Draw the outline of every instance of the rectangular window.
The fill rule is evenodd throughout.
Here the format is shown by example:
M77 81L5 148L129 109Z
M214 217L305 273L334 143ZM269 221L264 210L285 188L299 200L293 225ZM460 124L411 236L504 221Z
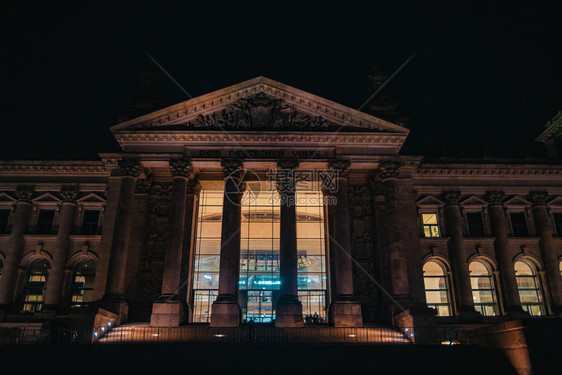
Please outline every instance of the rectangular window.
M482 215L480 212L470 212L466 214L468 227L469 227L469 235L472 237L484 237L484 228L483 224Z
M560 237L562 237L562 213L553 213L553 217L556 231L556 234Z
M84 212L81 235L93 235L98 234L98 225L100 214L100 210L87 210Z
M35 233L38 234L51 234L52 231L55 212L54 210L45 210L41 209L39 213Z
M423 213L422 216L423 227L423 231L424 237L440 237L440 232L437 217L437 213Z
M510 217L512 225L513 236L518 237L528 237L529 235L526 222L525 213L523 212L518 212L516 213L510 213Z
M0 210L0 234L4 234L7 233L9 217L10 215L10 210Z

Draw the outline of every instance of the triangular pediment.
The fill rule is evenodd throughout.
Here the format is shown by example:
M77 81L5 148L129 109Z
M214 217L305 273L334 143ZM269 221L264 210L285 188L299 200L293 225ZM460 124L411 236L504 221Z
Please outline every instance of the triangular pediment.
M105 202L105 200L97 195L93 193L91 193L77 200L78 203L101 203Z
M438 199L431 195L429 195L417 201L417 205L436 206L440 206L445 204L444 202Z
M475 196L471 196L461 202L461 205L466 206L485 206L489 203L482 199Z
M562 198L561 196L557 196L548 202L548 205L551 206L562 207Z
M61 202L61 200L50 193L45 193L33 199L34 202Z
M311 130L367 131L407 135L409 130L400 126L275 81L264 77L259 77L195 98L117 125L110 129L115 133L135 131L139 132L146 131L153 132L157 130L167 131L206 130L271 130L275 131L292 130L302 131Z
M7 194L3 192L1 192L0 195L0 202L12 202L16 201L16 199Z
M530 206L531 204L532 203L524 199L519 196L515 196L504 202L504 205L509 206Z

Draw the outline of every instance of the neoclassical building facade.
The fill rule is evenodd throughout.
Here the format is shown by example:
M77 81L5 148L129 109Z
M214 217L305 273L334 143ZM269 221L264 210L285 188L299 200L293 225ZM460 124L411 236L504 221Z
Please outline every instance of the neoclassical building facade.
M200 323L216 327L235 327L245 323L274 323L278 327L301 327L312 322L342 327L378 325L483 324L527 317L559 317L562 312L562 163L553 159L533 161L511 160L452 162L430 162L421 157L399 154L409 129L262 77L257 78L119 124L110 128L123 151L115 154L99 154L99 161L0 161L0 323L40 321L63 317L79 320L106 310L118 317L118 323L145 322L161 328ZM551 124L540 139L560 139Z

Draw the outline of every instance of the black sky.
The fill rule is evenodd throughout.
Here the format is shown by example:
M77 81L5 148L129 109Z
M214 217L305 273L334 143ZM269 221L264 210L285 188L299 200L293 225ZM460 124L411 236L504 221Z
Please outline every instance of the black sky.
M409 56L417 50L417 55L388 85L389 95L399 103L400 111L410 118L407 126L412 130L403 153L434 156L481 157L510 157L543 156L542 146L533 140L562 106L562 2L473 1L469 2L377 2L262 2L239 2L168 5L160 4L102 7L91 2L72 8L47 5L2 9L2 148L0 156L4 158L21 158L40 155L94 154L119 150L108 130L127 109L128 103L135 95L141 73L154 68L142 51L149 51L194 97L261 75L355 108L365 100L369 93L366 78L372 64L389 75ZM163 80L160 86L160 106L164 107L188 99L169 80Z

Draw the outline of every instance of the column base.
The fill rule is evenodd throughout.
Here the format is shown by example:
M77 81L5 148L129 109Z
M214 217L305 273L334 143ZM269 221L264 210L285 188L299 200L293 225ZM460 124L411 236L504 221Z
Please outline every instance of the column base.
M520 306L510 306L506 308L506 312L510 319L512 320L519 319L530 318L530 314L526 311Z
M240 326L241 320L241 311L240 307L238 303L233 301L215 301L212 306L211 320L210 325L212 327L236 327Z
M156 327L169 327L178 326L185 322L184 305L179 301L172 301L160 300L154 302L152 312L150 325Z
M331 320L335 327L360 327L363 325L362 323L361 304L357 301L337 301L331 304L330 310Z
M296 300L286 301L279 301L276 306L276 315L275 326L280 328L303 327L304 323L303 321L302 308L302 304L297 298Z
M56 310L52 308L46 308L48 309L43 309L39 311L33 313L33 317L42 320L53 320L56 318L56 314L57 314Z
M106 295L99 303L99 307L117 315L119 324L128 321L128 304L124 300L122 296L110 295Z
M482 314L474 309L472 308L461 308L459 312L461 322L464 323L477 323L482 322L483 318Z

